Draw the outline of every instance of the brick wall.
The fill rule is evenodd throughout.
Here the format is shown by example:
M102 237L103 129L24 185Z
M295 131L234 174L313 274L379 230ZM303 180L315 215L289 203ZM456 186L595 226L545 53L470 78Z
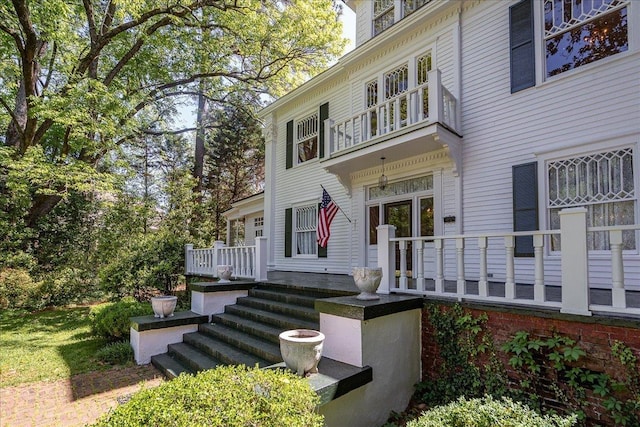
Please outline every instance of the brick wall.
M546 338L556 334L572 338L588 354L581 358L579 366L598 372L603 372L620 381L623 374L621 364L611 353L611 344L616 340L625 343L640 360L640 320L615 319L603 316L586 317L560 314L556 312L540 311L528 309L518 310L513 308L493 307L483 305L463 304L464 309L476 316L486 312L487 318L486 329L493 336L498 357L502 360L510 380L515 380L518 375L509 367L507 354L500 349L501 345L512 338L519 331L528 331L530 336ZM433 328L429 321L428 311L423 309L422 350L422 374L424 380L431 378L437 373L440 363L438 347L433 335ZM586 411L589 418L588 425L614 425L613 421L606 415L606 411L602 405L602 399L589 393L589 406ZM552 390L540 390L540 395L544 396L546 407L561 407L560 403L555 401ZM451 306L450 302L441 302L444 307Z

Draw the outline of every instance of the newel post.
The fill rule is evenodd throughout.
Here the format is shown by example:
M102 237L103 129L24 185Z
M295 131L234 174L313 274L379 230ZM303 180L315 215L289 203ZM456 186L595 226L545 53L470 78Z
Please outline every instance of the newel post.
M193 262L192 257L193 245L191 244L186 244L185 247L185 275L190 275L192 272Z
M429 119L430 122L438 122L443 120L444 116L443 93L441 83L441 71L438 69L434 69L428 72L428 97Z
M389 240L395 238L396 227L392 225L380 225L377 227L378 251L378 267L382 268L382 281L378 290L378 293L389 294L391 289L395 287L395 272L396 258L395 243Z
M587 209L582 207L567 208L560 211L561 243L562 294L562 305L561 312L573 314L590 316L589 305L588 251L587 246L587 228L586 217Z
M255 280L261 282L267 281L267 237L257 237L255 243L256 248L255 255Z
M220 265L226 264L226 260L221 261L222 253L221 249L226 246L224 242L219 240L214 242L213 249L213 258L211 267L213 271L213 277L218 277L217 266Z

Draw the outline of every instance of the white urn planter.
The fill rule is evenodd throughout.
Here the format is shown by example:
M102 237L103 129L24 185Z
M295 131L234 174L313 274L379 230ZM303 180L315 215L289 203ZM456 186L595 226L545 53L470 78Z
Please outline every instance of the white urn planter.
M356 298L360 300L376 300L380 298L376 293L382 278L382 268L356 267L352 271L354 281L357 287L361 292Z
M318 372L317 367L321 357L325 336L320 332L315 330L301 329L283 331L279 336L281 354L285 363L286 367L295 372L301 376L307 376Z
M230 265L218 265L217 268L217 272L219 280L218 283L229 283L233 272L233 267Z
M155 317L159 318L172 317L176 307L177 301L177 296L159 296L157 297L151 297L151 302Z

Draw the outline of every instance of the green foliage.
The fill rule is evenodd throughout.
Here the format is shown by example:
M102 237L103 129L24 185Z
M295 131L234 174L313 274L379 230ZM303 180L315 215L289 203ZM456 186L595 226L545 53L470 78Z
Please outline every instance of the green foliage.
M448 310L443 310L436 304L431 304L426 306L440 354L441 364L436 379L423 381L416 386L416 391L421 401L430 406L451 402L460 396L473 397L479 397L487 394L497 396L503 395L506 390L505 373L495 354L492 337L487 333L483 331L483 326L486 321L486 315L475 317L463 310L461 306L456 304Z
M41 307L41 302L39 297L42 286L42 282L38 282L34 281L29 272L23 269L8 268L0 269L0 309L5 309L9 308L16 309L33 309Z
M612 347L612 355L618 359L626 375L620 380L616 380L606 373L594 371L581 365L581 359L587 354L575 341L569 337L556 334L546 339L531 336L528 332L519 331L501 347L510 355L509 363L519 374L519 386L515 391L517 396L533 406L541 410L547 409L539 394L548 383L556 398L566 408L576 414L581 422L585 422L587 418L587 409L590 404L588 397L593 394L603 399L603 404L618 425L627 426L640 426L640 376L637 359L633 352L621 342L615 342Z
M542 416L529 408L506 397L501 400L494 400L491 396L468 400L462 397L456 401L444 406L440 406L427 411L417 419L409 422L406 427L567 427L575 425L576 420L575 416L563 418L558 416Z
M150 303L143 303L135 301L133 298L126 298L121 301L113 303L106 303L92 307L90 314L91 324L91 330L93 334L111 341L119 341L125 339L129 339L130 331L130 318L136 316L149 315L153 313Z
M268 370L238 366L226 366L201 372L195 376L183 375L152 389L144 390L135 394L130 401L120 406L98 422L95 426L153 426L166 425L190 427L202 426L239 427L251 426L260 427L319 427L323 425L323 417L314 411L319 398L310 387L307 381L291 373L280 370Z
M124 365L133 361L134 353L129 341L120 341L107 344L107 345L96 352L96 358L105 363L112 365Z

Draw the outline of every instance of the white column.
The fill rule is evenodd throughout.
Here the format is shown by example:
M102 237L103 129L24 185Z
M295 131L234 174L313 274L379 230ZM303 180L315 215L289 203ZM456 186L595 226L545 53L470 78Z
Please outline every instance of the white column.
M391 242L390 239L395 238L395 226L391 225L380 225L377 227L378 249L378 265L382 270L382 281L377 293L388 294L390 290L395 288L395 242Z
M588 266L586 208L579 207L560 210L561 240L562 291L562 305L561 312L582 315L591 315L589 308L589 289Z
M434 239L434 244L436 256L436 269L435 288L435 292L440 294L444 292L444 262L443 247L444 243L443 239Z
M407 289L408 282L407 275L407 241L403 240L398 242L400 251L400 269L399 288L403 290Z
M213 276L218 278L217 273L217 267L218 265L222 265L221 262L221 249L225 247L225 243L222 241L215 241L213 247L213 258L212 262Z
M542 303L545 302L544 266L543 256L544 236L538 234L533 236L534 255L535 265L534 299L534 301Z
M417 269L417 276L416 289L420 291L424 291L424 241L420 240L415 242L417 249L417 265L415 269Z
M255 257L255 261L254 265L255 269L255 280L260 282L267 281L267 237L257 237L255 243L256 248Z
M185 247L185 275L189 275L192 271L193 264L192 259L193 244L186 244Z
M441 73L439 69L434 69L428 72L428 90L429 122L437 122L442 120L444 115L443 106L443 96L441 82Z
M626 308L626 296L624 286L624 279L623 260L622 253L623 247L622 230L615 230L610 232L610 246L612 261L612 306L615 308Z
M456 238L457 269L457 295L464 295L466 286L465 279L464 256L464 249L465 245L464 238Z

